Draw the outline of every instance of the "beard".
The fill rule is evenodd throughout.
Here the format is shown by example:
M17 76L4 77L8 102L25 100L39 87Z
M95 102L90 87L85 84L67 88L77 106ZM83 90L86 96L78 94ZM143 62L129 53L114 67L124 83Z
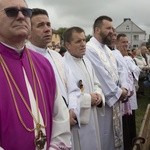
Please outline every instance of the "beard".
M111 43L111 37L112 35L113 34L109 33L106 35L102 33L100 35L102 38L102 44L110 45Z

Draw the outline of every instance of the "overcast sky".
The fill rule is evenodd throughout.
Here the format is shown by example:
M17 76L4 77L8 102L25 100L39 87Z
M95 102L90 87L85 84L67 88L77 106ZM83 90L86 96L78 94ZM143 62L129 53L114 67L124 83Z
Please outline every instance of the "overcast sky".
M115 28L116 27L122 23L124 18L129 18L142 29L149 35L150 33L150 0L97 0L26 0L30 8L34 8L36 7L45 9L48 11L51 22L54 29L58 29L60 27L66 27L77 26L81 27L85 30L86 34L92 34L92 27L94 20L98 17L102 15L106 15L110 16L113 20L113 24Z

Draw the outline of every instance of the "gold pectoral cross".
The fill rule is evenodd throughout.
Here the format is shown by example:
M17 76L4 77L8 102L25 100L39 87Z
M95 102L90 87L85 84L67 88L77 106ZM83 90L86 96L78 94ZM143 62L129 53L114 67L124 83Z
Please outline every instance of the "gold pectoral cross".
M40 150L44 149L44 148L46 141L46 135L42 132L41 127L41 125L39 124L37 124L37 128L36 128L38 132L38 133L35 139L35 144L38 150Z

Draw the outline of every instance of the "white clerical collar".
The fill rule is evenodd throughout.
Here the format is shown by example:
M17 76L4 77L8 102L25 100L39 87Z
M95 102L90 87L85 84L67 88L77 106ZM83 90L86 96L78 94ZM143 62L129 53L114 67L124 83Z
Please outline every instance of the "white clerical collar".
M75 57L69 53L75 61L80 61L84 58L79 58Z
M12 49L16 51L17 53L21 53L23 51L24 47L24 45L21 49L17 49L11 46L10 46L7 44L3 42L0 42L7 47Z
M27 43L27 48L29 45L29 49L30 48L34 51L44 54L47 52L47 48L41 48L34 45L29 41Z

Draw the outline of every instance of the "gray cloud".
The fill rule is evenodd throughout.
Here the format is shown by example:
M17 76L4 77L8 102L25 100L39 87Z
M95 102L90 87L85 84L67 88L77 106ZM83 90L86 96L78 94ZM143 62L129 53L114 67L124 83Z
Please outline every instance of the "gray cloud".
M133 0L87 0L37 0L27 0L27 2L31 8L36 7L44 8L48 11L52 24L53 28L57 29L60 27L68 27L76 25L81 27L84 28L87 34L92 34L92 26L94 21L98 16L102 15L106 15L110 16L113 20L114 26L115 27L122 23L124 18L129 18L141 28L147 32L147 34L150 34L150 27L149 14L150 10L149 5L150 7L150 1L148 0L141 1Z

